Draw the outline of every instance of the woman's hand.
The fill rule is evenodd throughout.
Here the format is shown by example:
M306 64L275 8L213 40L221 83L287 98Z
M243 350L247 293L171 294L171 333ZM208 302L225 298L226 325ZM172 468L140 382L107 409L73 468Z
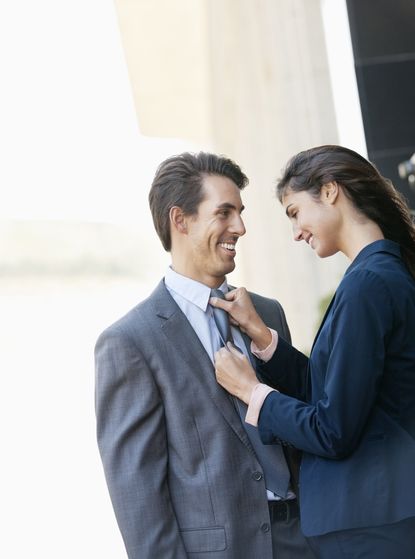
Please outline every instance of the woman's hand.
M225 310L229 315L230 321L233 325L237 326L245 333L249 336L260 350L265 349L271 342L272 337L269 330L256 311L249 295L246 289L242 287L230 291L224 295L226 300L213 297L209 301L211 305Z
M219 384L233 395L248 404L254 387L258 384L258 380L253 369L246 356L242 354L239 350L235 349L230 342L226 347L221 348L215 355L215 361L216 377Z

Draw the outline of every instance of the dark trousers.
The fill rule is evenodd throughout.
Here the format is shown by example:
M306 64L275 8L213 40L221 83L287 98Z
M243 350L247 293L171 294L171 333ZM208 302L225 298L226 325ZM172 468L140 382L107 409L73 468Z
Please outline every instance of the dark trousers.
M302 533L300 527L298 506L296 500L292 501L285 501L269 502L273 551L273 555L274 559L317 559L317 555L312 550L307 540Z
M375 527L340 531L314 537L308 539L316 554L319 559L415 559L415 516L396 523Z

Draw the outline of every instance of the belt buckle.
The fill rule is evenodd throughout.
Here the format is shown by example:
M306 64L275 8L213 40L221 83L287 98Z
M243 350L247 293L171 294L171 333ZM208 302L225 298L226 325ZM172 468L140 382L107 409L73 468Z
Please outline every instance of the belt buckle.
M279 500L273 502L272 511L272 515L276 521L283 522L289 522L291 518L291 514L290 501L288 500Z

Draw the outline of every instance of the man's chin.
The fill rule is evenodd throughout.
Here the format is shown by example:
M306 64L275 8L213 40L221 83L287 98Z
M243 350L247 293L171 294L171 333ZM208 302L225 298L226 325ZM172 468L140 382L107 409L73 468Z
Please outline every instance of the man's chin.
M235 262L233 258L231 259L221 259L218 261L216 261L217 266L214 273L215 277L223 277L232 272L235 268ZM212 270L213 272L213 267Z
M222 271L220 272L225 276L233 271L234 271L235 267L235 262L229 262L231 263L227 263L227 265L223 267Z

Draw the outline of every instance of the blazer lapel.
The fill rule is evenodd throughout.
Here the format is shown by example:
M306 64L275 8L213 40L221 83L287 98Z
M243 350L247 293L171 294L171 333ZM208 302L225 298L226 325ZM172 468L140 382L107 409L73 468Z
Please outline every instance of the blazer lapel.
M180 356L187 364L203 387L206 394L213 402L228 423L240 439L254 452L248 437L240 419L231 396L217 383L212 362L210 358L188 320L169 293L162 281L153 293L152 298L156 314L161 322L161 330L169 340Z
M334 294L326 310L318 330L313 342L312 347L310 352L311 354L312 349L313 349L319 335L327 317L330 311L332 306L335 299L335 295L337 294Z

